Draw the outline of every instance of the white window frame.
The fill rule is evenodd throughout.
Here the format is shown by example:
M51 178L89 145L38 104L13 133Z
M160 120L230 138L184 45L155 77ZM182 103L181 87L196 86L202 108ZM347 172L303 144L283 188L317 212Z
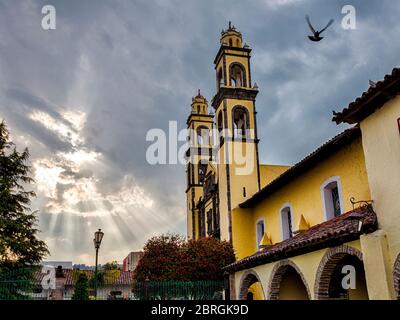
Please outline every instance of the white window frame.
M282 241L283 241L290 238L290 237L287 233L288 231L286 230L287 226L287 221L284 221L283 216L283 212L287 209L291 210L290 211L290 214L292 230L292 235L293 237L294 228L293 230L294 227L293 222L294 224L293 215L293 209L291 204L289 203L285 203L281 208L279 212L280 216L281 232L281 237Z
M255 236L256 234L256 249L259 250L260 248L260 243L262 239L262 238L266 232L266 228L265 219L263 218L261 218L257 220L256 223L255 227L256 231ZM260 222L262 222L264 227L264 233L259 240L258 242L258 226Z
M344 212L343 204L341 180L339 176L332 176L323 182L320 188L323 208L324 212L325 221L327 221L335 217L333 210L333 202L331 193L327 192L331 188L327 188L329 184L336 183L338 190L341 214L345 213ZM330 207L328 211L328 206Z

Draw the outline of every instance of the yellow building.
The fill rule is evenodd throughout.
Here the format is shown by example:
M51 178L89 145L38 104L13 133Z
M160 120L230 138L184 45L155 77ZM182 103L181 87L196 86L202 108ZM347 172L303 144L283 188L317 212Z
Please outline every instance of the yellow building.
M335 113L334 120L338 123L343 122L354 125L318 148L292 167L260 165L258 159L258 145L255 100L259 88L251 82L250 61L250 48L242 45L242 36L232 25L221 36L221 46L214 61L217 81L217 92L212 102L216 117L217 144L213 142L214 118L208 112L207 101L200 94L193 99L191 114L188 119L188 127L192 129L190 155L192 160L188 165L187 203L188 207L188 238L214 236L232 242L238 261L225 268L230 280L229 294L232 299L392 299L400 296L400 236L397 230L400 225L399 207L400 170L400 71L396 69L382 81L371 87L340 113Z

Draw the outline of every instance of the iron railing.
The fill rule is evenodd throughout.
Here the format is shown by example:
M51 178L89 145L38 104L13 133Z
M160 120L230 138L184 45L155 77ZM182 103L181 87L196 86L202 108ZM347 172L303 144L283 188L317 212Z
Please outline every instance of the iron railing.
M97 286L97 295L95 298L93 277L88 277L87 288L87 298L101 300L223 300L224 281L151 281L137 282L132 280L125 283L117 282L119 276L112 273L105 273L98 279ZM75 285L77 276L82 271L74 270L70 270L73 279L72 283L66 281L59 287L59 278L57 278L57 288L55 289L48 286L43 274L39 268L24 268L5 272L0 269L0 300L53 300L57 299L70 300L74 298Z

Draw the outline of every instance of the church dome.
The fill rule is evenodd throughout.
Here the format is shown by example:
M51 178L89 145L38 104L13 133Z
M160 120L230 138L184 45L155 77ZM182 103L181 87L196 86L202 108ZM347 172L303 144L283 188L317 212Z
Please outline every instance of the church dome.
M192 109L192 113L199 114L208 114L208 103L207 99L203 96L202 97L201 93L199 88L198 93L195 97L192 98L192 105L191 103Z
M222 30L221 35L220 41L221 45L233 47L242 47L242 34L238 31L236 30L235 26L233 26L230 21L229 24L228 29L224 30Z

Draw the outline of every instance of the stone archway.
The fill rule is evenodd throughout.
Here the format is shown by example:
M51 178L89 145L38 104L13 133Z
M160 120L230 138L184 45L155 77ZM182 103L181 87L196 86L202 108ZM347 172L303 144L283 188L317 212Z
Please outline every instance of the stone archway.
M260 279L258 275L255 271L251 270L247 270L243 275L241 279L240 284L239 300L247 300L248 298L249 288L254 284L258 282L260 285L262 290L262 284Z
M394 265L393 276L394 286L395 292L395 296L397 300L400 300L400 254L399 254Z
M336 284L332 283L340 280L336 275L340 274L339 268L347 262L356 265L357 283L361 286L360 290L363 294L360 295L368 298L363 261L362 253L358 250L352 247L345 245L329 249L325 254L322 259L317 270L314 288L315 295L315 299L322 300L333 298L339 298L337 297L332 297L332 286Z
M285 299L281 294L287 284L291 286L290 291L291 289L292 295L286 299L307 300L311 299L311 295L305 278L303 274L299 268L296 264L289 260L284 260L277 263L272 270L269 282L267 296L267 300L277 300L281 298Z

